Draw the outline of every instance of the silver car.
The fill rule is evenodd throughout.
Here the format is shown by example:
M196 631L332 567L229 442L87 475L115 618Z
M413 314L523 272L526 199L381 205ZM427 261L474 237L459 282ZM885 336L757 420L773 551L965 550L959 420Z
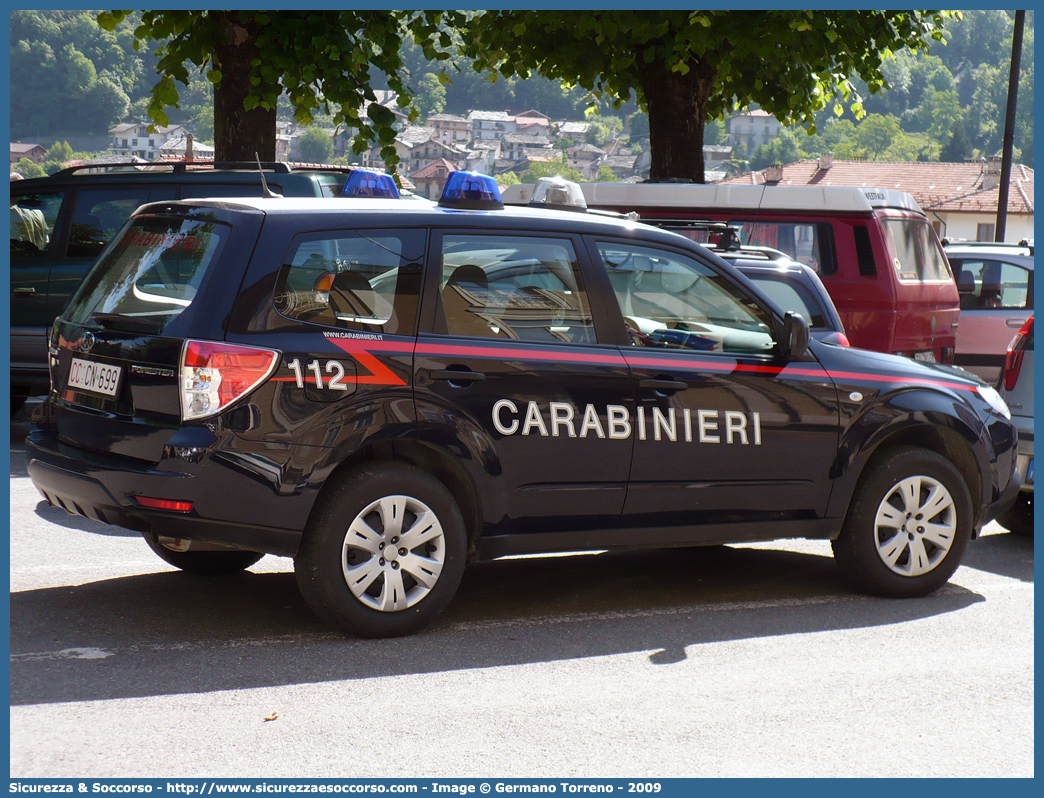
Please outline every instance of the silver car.
M944 239L944 246L960 295L960 315L954 364L973 372L992 385L998 380L1004 363L1006 347L1012 336L1033 313L1033 245L1028 242L1013 244L978 242L952 242Z
M1021 534L1033 534L1034 455L1033 434L1034 419L1033 318L1032 314L1008 347L1003 372L998 389L1010 408L1012 420L1016 425L1019 434L1016 469L1022 480L1022 487L1015 505L998 518L999 523L1013 532Z

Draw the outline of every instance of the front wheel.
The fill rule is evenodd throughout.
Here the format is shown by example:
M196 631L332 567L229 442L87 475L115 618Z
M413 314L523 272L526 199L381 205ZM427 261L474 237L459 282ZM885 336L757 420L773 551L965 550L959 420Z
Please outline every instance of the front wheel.
M466 533L460 510L448 490L435 478L416 467L400 463L371 463L351 469L325 488L318 501L295 560L295 572L300 591L313 611L331 625L362 637L392 637L414 633L433 620L449 604L462 578L466 554Z
M239 573L259 561L265 555L260 552L230 549L226 550L180 550L164 544L159 537L151 533L143 533L146 542L153 551L167 563L188 573L207 576L223 576Z
M873 594L889 597L912 597L928 595L945 583L959 566L971 537L972 523L972 504L966 483L952 463L936 453L920 448L896 448L868 467L858 485L840 535L832 544L835 559L854 586Z

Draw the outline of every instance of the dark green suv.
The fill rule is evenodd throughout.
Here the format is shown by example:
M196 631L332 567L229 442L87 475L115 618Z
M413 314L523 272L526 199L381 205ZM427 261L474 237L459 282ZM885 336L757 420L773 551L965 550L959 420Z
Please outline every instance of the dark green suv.
M262 182L257 163L205 163L119 164L105 167L110 171L95 175L90 167L73 167L47 177L11 182L11 411L13 415L30 395L48 391L47 331L107 243L135 209L149 202L208 197L262 197ZM279 162L261 164L269 189L287 197L333 197L339 194L351 169L331 167L296 169Z

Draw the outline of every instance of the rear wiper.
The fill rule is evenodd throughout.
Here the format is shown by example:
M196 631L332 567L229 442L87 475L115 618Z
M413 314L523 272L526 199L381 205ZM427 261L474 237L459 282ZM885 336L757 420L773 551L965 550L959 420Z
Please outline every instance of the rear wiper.
M155 323L115 313L95 313L90 316L90 320L96 322L105 329L124 330L134 332L156 333L160 330Z

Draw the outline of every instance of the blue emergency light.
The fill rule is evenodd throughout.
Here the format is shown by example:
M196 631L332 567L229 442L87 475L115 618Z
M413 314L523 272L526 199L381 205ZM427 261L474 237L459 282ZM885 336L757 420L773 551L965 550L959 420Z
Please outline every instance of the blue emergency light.
M357 169L352 171L341 193L341 197L362 198L379 198L400 199L400 193L394 181L390 175L370 170Z
M439 202L440 206L449 208L482 210L503 209L503 201L496 181L490 176L468 171L456 171L449 174Z

